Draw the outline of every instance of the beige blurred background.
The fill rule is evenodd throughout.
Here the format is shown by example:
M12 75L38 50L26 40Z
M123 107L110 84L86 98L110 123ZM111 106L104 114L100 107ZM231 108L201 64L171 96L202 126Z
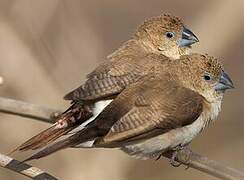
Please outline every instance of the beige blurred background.
M151 1L145 0L92 0L88 1L76 0L0 0L0 74L4 79L4 84L0 86L0 96L14 98L50 107L65 109L69 102L62 100L63 95L83 82L85 75L89 72L109 54L118 47L132 35L136 27L146 18L166 12L182 17L187 25L200 38L200 43L194 47L194 51L211 54L222 59L223 64L235 83L236 89L226 94L222 112L215 124L193 141L192 148L196 151L233 167L244 170L244 122L243 118L244 86L244 0L219 0L214 1L210 0L199 1L193 0L155 0ZM91 180L95 179L102 180L108 179L123 180L145 180L150 179L155 180L178 179L201 180L206 179L213 180L216 179L193 169L185 170L184 167L176 168L171 167L166 159L158 161L142 161L133 159L118 150L92 150L68 149L45 158L31 163L49 172L63 180ZM15 116L0 114L0 152L5 153L25 140L48 126L47 124ZM0 169L0 180L22 180L28 179L4 169Z

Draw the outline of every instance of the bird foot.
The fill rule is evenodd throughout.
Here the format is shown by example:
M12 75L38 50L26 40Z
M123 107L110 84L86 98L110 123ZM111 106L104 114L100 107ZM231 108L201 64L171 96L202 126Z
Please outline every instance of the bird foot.
M190 159L191 153L192 153L191 149L187 146L182 146L180 145L173 149L173 151L172 156L170 160L170 164L174 167L178 167L182 165L183 164L184 164L188 167L185 168L187 169L189 168L189 164L188 166ZM179 154L181 155L181 160L183 160L183 162L179 162L178 160ZM181 154L180 153L183 151L185 152Z
M161 158L163 154L159 154L157 158L154 160L157 161Z
M170 160L170 164L174 167L178 167L182 165L182 163L177 161L177 157L178 151L174 151Z

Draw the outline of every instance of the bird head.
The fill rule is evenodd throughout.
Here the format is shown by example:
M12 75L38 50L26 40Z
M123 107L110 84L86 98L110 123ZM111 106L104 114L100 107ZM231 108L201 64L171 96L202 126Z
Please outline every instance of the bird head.
M199 41L192 31L186 28L183 23L181 19L171 15L165 14L160 16L154 17L145 21L138 29L136 33L136 37L143 42L146 47L150 50L164 55L171 58L176 59L183 55L189 54L191 47L191 45Z
M222 99L224 93L227 89L231 89L234 88L233 82L232 81L229 76L224 70L219 60L209 55L192 54L187 56L182 56L181 61L180 59L179 64L181 64L181 68L178 68L180 72L179 73L179 77L184 84L195 91L196 91L202 95L207 100L210 102L216 101L216 97L218 100L218 98Z

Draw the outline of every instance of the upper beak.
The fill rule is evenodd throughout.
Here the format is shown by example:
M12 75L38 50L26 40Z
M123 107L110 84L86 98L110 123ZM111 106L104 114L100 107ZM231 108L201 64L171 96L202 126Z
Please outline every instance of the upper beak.
M199 42L199 40L195 34L191 31L185 27L184 26L182 33L182 37L178 44L180 47L189 46L195 43Z
M233 83L229 76L228 75L228 74L223 71L222 72L219 82L217 82L219 83L215 85L215 90L218 91L224 91L228 89L233 89L234 87Z

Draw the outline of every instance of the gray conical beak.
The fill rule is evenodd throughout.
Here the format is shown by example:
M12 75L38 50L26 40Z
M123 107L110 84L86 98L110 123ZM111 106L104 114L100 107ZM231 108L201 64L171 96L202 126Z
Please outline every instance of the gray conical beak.
M228 89L233 89L234 87L233 83L229 76L228 75L228 74L223 71L222 70L222 74L219 80L219 81L215 86L215 90L218 91L224 91Z
M195 43L199 42L199 40L195 34L190 30L184 27L182 33L182 39L179 41L178 45L181 47L190 46Z

